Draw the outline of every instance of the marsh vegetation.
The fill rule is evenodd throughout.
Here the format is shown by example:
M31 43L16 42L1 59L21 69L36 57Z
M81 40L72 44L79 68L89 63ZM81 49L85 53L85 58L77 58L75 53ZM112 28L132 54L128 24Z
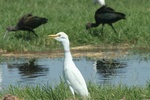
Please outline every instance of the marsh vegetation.
M47 39L47 35L57 33L63 31L68 34L71 42L71 47L82 46L86 45L99 46L106 47L100 50L103 51L107 50L107 47L119 45L123 47L127 46L128 47L137 52L149 52L150 48L149 42L150 40L150 29L149 25L150 17L150 0L114 0L116 1L108 0L106 1L107 5L113 8L117 11L122 12L126 15L126 19L118 22L113 25L118 33L118 35L115 34L109 26L105 25L103 37L101 34L101 24L99 27L88 30L87 31L85 25L89 22L94 22L94 15L95 11L99 8L99 5L93 5L92 0L70 0L72 1L64 0L43 0L45 1L37 0L16 0L1 0L0 7L1 14L0 15L0 50L5 51L5 53L14 52L18 53L19 52L23 53L28 52L34 53L41 52L45 52L45 55L50 54L46 52L56 51L60 44L53 40ZM94 84L89 82L88 87L90 93L93 100L140 100L148 100L150 97L150 82L141 87L137 86L130 87L122 85L115 86L111 85L106 86ZM44 84L43 86L30 87L30 86L23 87L19 86L11 86L6 89L2 89L0 92L0 96L2 97L6 94L11 94L15 95L24 100L47 100L51 98L51 100L69 99L73 98L71 93L66 84L62 81L58 86L53 89L48 83L48 85ZM29 33L20 31L16 32L10 32L6 38L2 38L5 32L7 27L10 26L15 25L19 18L23 15L28 13L31 13L38 16L45 17L48 19L48 23L36 29L35 30L39 37L34 36L34 34L30 34L30 40L27 34ZM77 99L82 99L78 96L76 96ZM3 55L3 52L0 53Z

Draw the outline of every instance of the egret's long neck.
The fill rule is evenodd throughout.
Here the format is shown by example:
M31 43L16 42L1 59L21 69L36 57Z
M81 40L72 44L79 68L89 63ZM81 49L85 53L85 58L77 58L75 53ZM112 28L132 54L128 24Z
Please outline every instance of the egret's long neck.
M65 57L65 61L67 58L68 60L72 60L72 56L70 50L70 46L69 41L70 40L66 41L63 43L62 42L64 49Z

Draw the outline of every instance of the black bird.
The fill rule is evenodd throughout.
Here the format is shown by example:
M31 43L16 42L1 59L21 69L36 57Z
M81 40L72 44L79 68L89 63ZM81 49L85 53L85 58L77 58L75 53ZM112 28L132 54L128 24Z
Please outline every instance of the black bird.
M11 26L6 28L6 29L8 32L13 31L18 31L19 30L31 32L36 36L39 36L35 33L34 29L38 27L43 24L47 23L48 19L46 18L35 16L33 16L33 15L29 13L30 14L27 14L20 18L20 19L16 25L17 26Z
M95 19L96 23L87 23L86 25L86 29L90 29L89 28L100 26L98 25L102 24L102 34L103 32L103 28L105 24L107 24L111 26L115 33L117 33L112 24L113 23L114 23L122 19L126 19L125 16L125 14L118 12L117 12L113 9L109 7L107 7L106 5L101 7L95 12Z
M112 8L107 6L108 5L104 5L97 10L98 12L97 13L105 12L109 11L107 12L111 11L109 12L113 11L111 12L115 11L114 12L116 11Z

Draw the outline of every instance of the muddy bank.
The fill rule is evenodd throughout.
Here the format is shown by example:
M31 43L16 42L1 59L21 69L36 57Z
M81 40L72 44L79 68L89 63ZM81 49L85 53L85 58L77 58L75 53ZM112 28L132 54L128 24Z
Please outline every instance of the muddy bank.
M71 50L73 57L82 57L99 58L114 58L123 56L128 54L128 51L133 47L127 44L121 44L119 45L115 45L115 46L113 45L109 46L111 45L96 46L88 45L84 46L72 47ZM2 50L0 51L0 55L3 57L24 57L28 58L37 57L46 57L50 58L63 57L64 54L63 49L57 49L53 50L44 52L7 52Z

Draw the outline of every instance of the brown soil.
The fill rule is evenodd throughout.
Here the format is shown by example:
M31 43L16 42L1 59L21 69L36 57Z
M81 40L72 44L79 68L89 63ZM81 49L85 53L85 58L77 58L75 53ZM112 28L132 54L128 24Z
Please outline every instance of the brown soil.
M113 45L109 46L111 45L96 46L88 45L84 46L72 47L71 50L73 57L82 57L99 58L114 58L123 56L128 54L128 52L131 48L133 46L131 46L127 44L121 44L117 45ZM8 52L1 50L0 51L0 55L3 57L24 57L28 58L39 57L46 57L50 58L63 57L64 52L63 52L62 48L60 51L60 49L58 50L54 50L47 52Z

